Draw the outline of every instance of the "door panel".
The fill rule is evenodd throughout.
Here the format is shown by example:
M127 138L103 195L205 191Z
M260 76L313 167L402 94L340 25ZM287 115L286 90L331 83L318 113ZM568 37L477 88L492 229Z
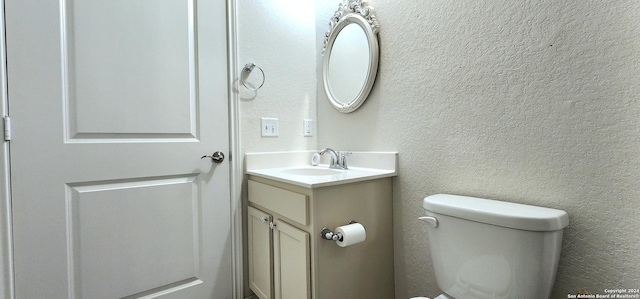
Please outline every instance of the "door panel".
M229 162L217 164L199 157L218 151L228 152L226 9L224 1L204 0L131 1L65 0L5 0L10 115L13 121L11 167L14 244L15 283L17 298L181 298L231 298L232 289L230 231Z
M278 221L274 235L274 267L275 299L296 299L311 298L310 277L310 253L309 234L290 225L282 221Z
M164 287L176 282L191 283L200 279L199 249L198 188L195 174L184 177L154 178L144 180L108 182L97 182L78 184L68 184L67 199L67 214L68 255L70 259L71 283L78 298L92 298L94 294L100 294L107 298L120 298L160 286ZM120 287L114 288L104 281L114 282ZM100 269L100 275L96 275L96 269Z
M249 260L249 281L250 289L261 299L272 299L273 272L272 243L272 231L269 226L272 221L272 216L254 208L248 206L248 246L249 252L248 256Z
M63 87L66 94L66 123L70 139L113 138L157 138L168 137L197 138L197 101L196 44L195 0L149 1L81 1L66 0L61 3L63 13L61 22L63 26L60 44L62 48Z

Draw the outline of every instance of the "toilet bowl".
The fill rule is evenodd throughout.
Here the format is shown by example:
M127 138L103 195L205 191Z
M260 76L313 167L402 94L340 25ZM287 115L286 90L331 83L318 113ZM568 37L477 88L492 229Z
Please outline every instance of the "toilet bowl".
M478 198L445 194L438 194L424 198L423 205L427 216L419 218L428 224L427 233L436 280L439 287L444 293L433 299L503 299L526 298L549 298L555 278L561 249L563 230L570 222L566 211L535 206ZM421 299L426 297L415 297L411 299Z

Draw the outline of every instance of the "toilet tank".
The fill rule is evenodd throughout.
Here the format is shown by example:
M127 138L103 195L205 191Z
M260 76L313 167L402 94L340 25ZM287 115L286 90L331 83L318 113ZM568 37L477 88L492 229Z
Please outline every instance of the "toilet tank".
M438 285L446 294L458 299L480 299L549 298L555 278L562 243L563 229L570 222L566 211L472 197L444 194L438 194L424 198L423 205L427 215L436 218L438 222L437 228L429 225L427 231L433 266Z

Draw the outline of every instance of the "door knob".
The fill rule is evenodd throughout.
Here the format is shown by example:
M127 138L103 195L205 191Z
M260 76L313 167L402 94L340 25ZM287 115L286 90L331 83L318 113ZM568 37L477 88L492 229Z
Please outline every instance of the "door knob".
M205 155L201 157L201 159L208 158L206 157L211 158L212 162L217 163L221 163L223 162L225 157L223 153L219 151L215 151L212 155Z

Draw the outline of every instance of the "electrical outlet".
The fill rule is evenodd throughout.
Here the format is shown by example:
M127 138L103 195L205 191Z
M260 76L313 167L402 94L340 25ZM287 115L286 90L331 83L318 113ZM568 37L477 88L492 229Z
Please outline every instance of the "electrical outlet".
M261 136L264 137L278 137L279 135L279 125L278 118L263 118L265 117L261 118Z
M313 136L313 120L311 119L304 119L303 122L303 136L308 137Z

